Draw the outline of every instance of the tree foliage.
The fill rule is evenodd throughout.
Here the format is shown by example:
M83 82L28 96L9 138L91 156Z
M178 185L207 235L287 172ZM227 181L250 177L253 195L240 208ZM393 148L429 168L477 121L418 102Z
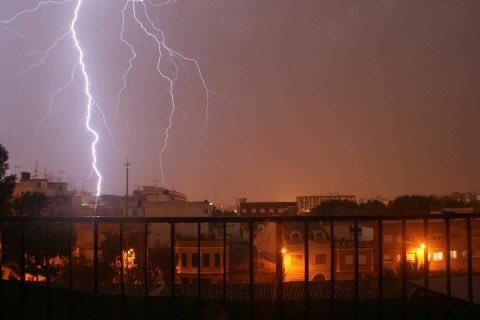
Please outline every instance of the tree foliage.
M480 201L466 201L448 196L438 197L434 196L412 195L404 195L396 198L387 205L377 200L373 200L357 204L356 202L343 200L333 200L324 202L312 210L312 215L317 215L321 216L330 215L373 215L404 214L427 213L435 211L441 211L448 208L473 208L475 212L480 212Z
M11 202L15 186L16 179L15 175L6 175L9 168L8 160L9 158L8 153L4 146L0 144L0 215L5 215L11 213Z
M29 216L36 217L48 214L48 199L44 193L36 192L25 192L19 196L14 199L13 203L13 207L16 214L19 215Z

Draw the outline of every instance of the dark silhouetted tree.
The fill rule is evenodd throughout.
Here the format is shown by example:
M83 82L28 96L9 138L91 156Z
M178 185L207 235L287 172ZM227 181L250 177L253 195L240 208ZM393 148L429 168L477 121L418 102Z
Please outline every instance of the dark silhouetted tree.
M0 144L0 215L4 215L11 214L11 202L15 186L15 182L16 178L15 175L6 175L9 168L8 160L9 158L8 153L4 146Z
M48 199L44 193L36 192L26 192L15 198L13 202L13 206L14 210L17 215L31 216L36 217L48 214Z
M326 201L316 207L312 211L312 215L322 216L349 215L355 215L357 212L358 206L356 202L345 200L329 200L331 201Z

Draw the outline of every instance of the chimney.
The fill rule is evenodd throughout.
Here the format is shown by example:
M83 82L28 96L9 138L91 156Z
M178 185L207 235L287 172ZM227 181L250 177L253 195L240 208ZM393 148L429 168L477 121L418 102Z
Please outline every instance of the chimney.
M26 181L30 180L31 176L32 175L28 172L21 172L21 181Z

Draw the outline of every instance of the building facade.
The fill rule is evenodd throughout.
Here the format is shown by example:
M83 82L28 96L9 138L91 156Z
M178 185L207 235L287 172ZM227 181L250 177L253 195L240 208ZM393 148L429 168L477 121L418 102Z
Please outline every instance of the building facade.
M307 214L311 212L314 208L320 205L325 202L336 200L356 202L356 198L355 195L315 195L311 196L298 196L296 199L297 210L299 214Z

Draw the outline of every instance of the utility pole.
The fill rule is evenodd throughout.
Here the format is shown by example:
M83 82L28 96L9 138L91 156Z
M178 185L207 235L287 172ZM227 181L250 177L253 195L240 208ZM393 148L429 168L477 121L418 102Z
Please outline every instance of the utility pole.
M125 164L126 170L126 186L125 203L125 216L128 216L128 212L129 194L129 170L130 164L127 156L127 160Z

